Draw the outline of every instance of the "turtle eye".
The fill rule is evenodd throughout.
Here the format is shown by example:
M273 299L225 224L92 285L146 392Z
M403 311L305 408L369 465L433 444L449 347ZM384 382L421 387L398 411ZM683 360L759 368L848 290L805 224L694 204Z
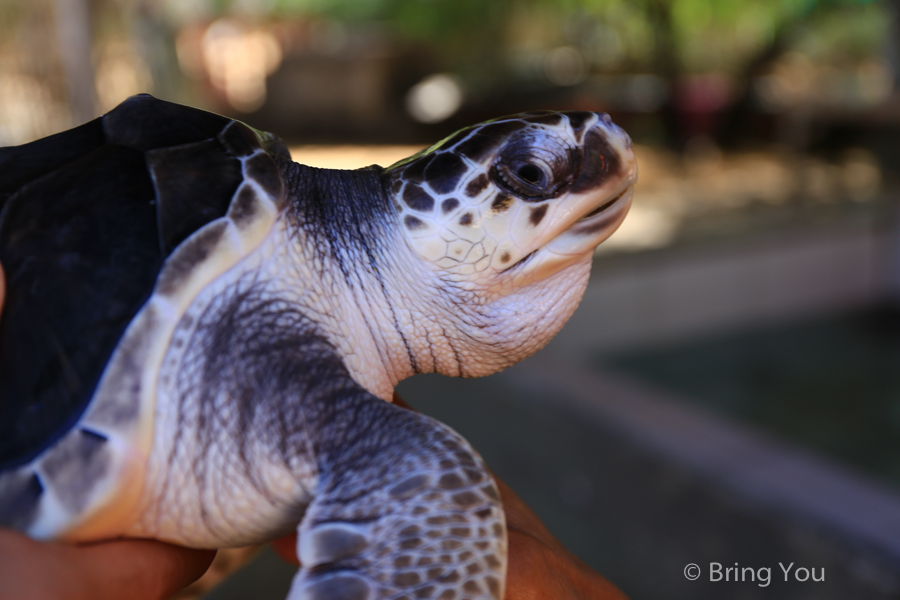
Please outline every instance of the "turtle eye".
M492 170L495 182L501 187L527 200L542 200L551 196L555 190L549 169L543 167L535 162L522 161L507 162L503 161L495 164Z
M527 163L517 168L516 173L519 179L530 185L539 186L544 178L544 174L537 166Z

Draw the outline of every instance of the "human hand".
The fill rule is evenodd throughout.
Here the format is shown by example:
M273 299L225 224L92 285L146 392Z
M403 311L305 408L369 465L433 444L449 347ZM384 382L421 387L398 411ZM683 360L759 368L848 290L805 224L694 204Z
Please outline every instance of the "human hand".
M32 600L60 599L71 600L96 600L128 598L132 600L165 600L201 576L206 571L215 555L215 551L190 549L152 540L118 540L80 545L38 542L12 530L0 529L0 600Z
M134 600L149 600L166 599L201 576L206 571L215 555L215 551L189 549L153 540L123 540L77 545L38 542L16 531L0 529L0 600L40 600L53 599L76 600L96 600L128 598ZM5 298L5 278L0 266L0 312Z
M508 567L505 600L627 600L626 596L607 580L595 572L562 546L546 528L538 518L510 488L495 476L506 515L508 535ZM287 563L299 565L296 555L296 534L279 539L272 543L273 548ZM395 394L393 402L405 408L411 408Z

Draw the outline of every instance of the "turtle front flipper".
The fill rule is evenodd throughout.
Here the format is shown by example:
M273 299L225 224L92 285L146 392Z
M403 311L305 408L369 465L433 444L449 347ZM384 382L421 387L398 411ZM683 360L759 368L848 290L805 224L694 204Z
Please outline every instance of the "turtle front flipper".
M497 487L480 458L460 435L435 420L394 406L362 391L353 398L346 398L319 433L319 476L316 494L298 529L298 554L302 567L294 581L289 600L310 600L414 598L450 600L502 598L506 566L506 529ZM347 401L357 405L348 410Z

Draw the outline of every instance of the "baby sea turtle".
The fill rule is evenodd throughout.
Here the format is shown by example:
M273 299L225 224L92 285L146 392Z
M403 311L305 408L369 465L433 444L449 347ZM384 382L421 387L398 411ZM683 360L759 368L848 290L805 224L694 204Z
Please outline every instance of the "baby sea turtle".
M472 377L495 372L535 352L555 334L575 309L587 282L594 247L614 231L629 209L636 168L629 139L606 115L588 112L528 112L470 127L389 168L373 166L351 171L319 169L293 163L281 140L231 119L138 95L99 119L58 135L0 152L0 262L7 272L7 299L0 325L0 523L40 539L93 540L123 536L156 538L194 547L229 547L263 542L297 529L300 567L290 599L502 598L507 550L504 517L496 486L480 458L459 435L439 422L389 403L396 382L418 372Z

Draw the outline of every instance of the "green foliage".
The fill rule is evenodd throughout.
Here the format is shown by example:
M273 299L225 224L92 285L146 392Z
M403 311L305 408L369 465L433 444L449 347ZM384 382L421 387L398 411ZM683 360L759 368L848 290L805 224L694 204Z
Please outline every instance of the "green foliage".
M472 69L472 63L493 64L527 46L542 45L545 50L563 44L579 48L593 68L601 70L659 70L662 63L671 65L669 72L738 72L775 42L796 42L797 49L814 59L832 62L853 61L877 52L887 33L887 10L882 0L321 0L208 0L223 11L258 4L265 12L282 17L326 18L353 24L376 22L399 39L430 44L447 68Z

